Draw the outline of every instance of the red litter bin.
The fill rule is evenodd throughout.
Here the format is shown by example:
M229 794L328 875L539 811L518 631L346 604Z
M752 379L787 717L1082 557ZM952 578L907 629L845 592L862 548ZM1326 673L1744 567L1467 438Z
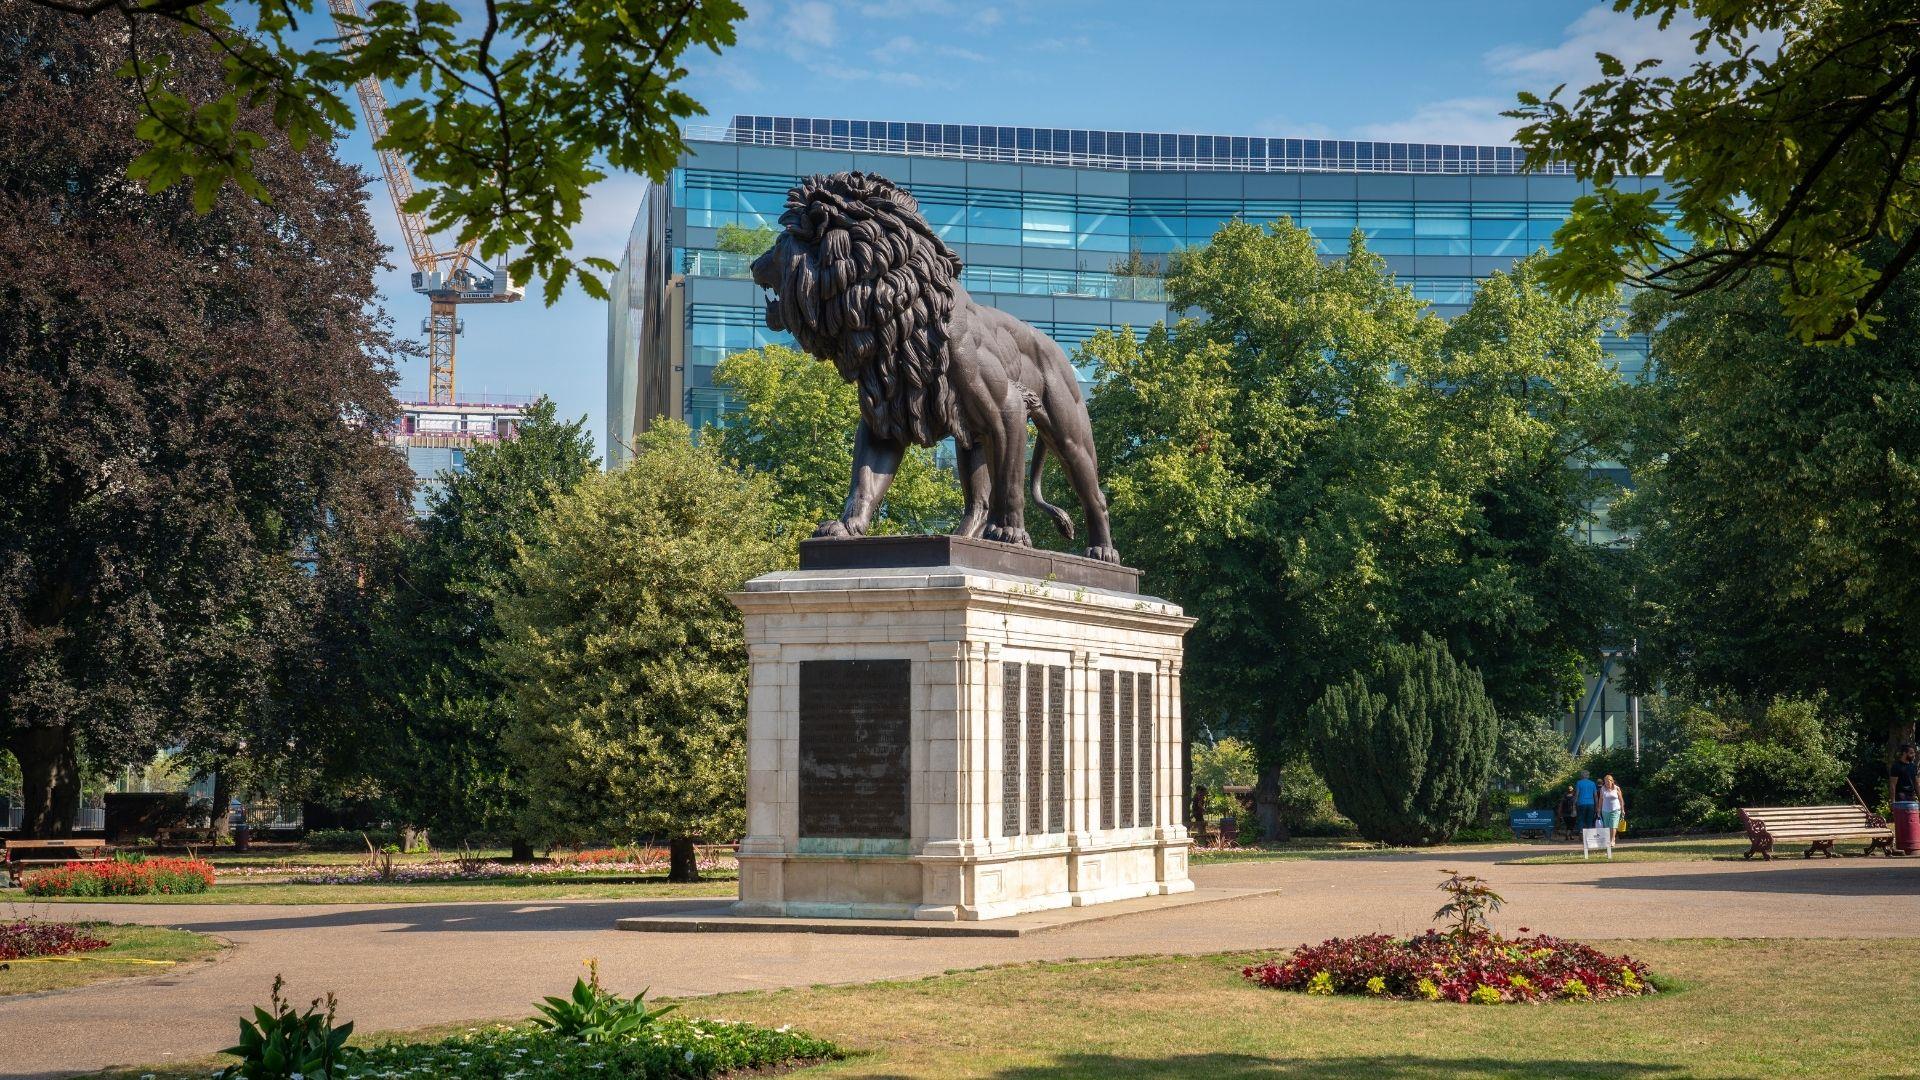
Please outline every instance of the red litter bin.
M1895 831L1894 848L1904 853L1910 854L1920 850L1920 801L1896 801L1891 804L1891 823Z

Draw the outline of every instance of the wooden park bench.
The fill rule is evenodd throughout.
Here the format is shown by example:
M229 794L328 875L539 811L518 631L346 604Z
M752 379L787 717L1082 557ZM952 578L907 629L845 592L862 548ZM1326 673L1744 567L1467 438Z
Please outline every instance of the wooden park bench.
M24 870L32 866L61 865L77 861L106 861L111 855L104 839L85 839L68 838L41 840L4 840L4 867L11 883L17 885Z
M1738 813L1752 845L1743 858L1758 854L1770 861L1776 842L1795 844L1806 841L1809 845L1802 857L1810 857L1817 852L1833 858L1836 842L1848 839L1869 841L1864 854L1871 855L1875 850L1888 851L1894 836L1892 827L1878 815L1858 805L1742 808Z

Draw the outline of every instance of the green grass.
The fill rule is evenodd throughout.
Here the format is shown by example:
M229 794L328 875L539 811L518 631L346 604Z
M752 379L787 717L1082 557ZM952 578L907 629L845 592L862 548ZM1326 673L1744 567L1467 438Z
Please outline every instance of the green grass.
M794 1022L863 1056L806 1072L822 1077L1054 1080L1115 1077L1270 1078L1578 1077L1583 1078L1854 1076L1920 1076L1907 1032L1885 1020L1888 1006L1920 993L1920 941L1705 940L1606 943L1606 949L1641 957L1684 992L1590 1004L1474 1006L1311 997L1255 988L1238 973L1251 956L1169 957L1026 965L952 974L919 981L709 997L683 1002L685 1013L764 1023Z
M702 882L691 884L668 883L664 877L644 878L585 875L562 877L517 877L469 881L341 885L309 884L266 881L220 882L201 894L82 898L38 898L42 902L55 903L216 905L223 904L277 905L432 903L585 899L685 898L735 895L738 877L731 872L710 872Z
M678 1015L795 1026L853 1052L853 1058L801 1070L806 1078L1068 1080L1110 1078L1347 1078L1351 1080L1547 1076L1603 1080L1920 1075L1908 1033L1887 1019L1890 1006L1920 996L1920 940L1707 940L1608 942L1604 947L1648 961L1661 984L1679 991L1598 1003L1482 1006L1314 997L1257 988L1241 977L1240 967L1269 953L1023 964L951 973L919 980L683 998ZM221 1062L206 1060L101 1075L203 1076ZM372 1041L427 1042L470 1025L444 1025Z
M1625 841L1615 846L1612 859L1617 862L1723 861L1739 861L1750 845L1745 838L1696 838L1669 840ZM1595 860L1606 861L1605 853L1598 853L1584 860L1580 847L1576 843L1559 845L1563 849L1551 853L1510 860L1505 864L1514 865L1546 865L1576 863Z
M63 990L107 980L163 974L173 971L178 965L208 958L226 946L219 940L203 934L168 928L98 924L87 924L91 933L110 942L106 948L72 955L78 959L59 958L48 961L0 961L0 996Z

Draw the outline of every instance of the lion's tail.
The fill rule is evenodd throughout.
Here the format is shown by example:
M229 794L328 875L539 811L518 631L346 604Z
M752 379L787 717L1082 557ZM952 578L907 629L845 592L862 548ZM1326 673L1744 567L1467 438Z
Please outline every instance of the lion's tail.
M1044 495L1042 482L1046 443L1043 438L1035 438L1029 473L1029 485L1033 501L1052 518L1057 527L1068 540L1075 537L1075 526L1070 516L1061 508L1048 502Z

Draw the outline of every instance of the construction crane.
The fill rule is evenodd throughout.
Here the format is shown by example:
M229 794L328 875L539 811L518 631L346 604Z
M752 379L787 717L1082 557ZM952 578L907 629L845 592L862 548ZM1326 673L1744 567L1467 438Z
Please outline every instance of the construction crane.
M412 265L411 288L429 299L429 314L421 326L428 343L429 376L428 401L434 404L454 404L456 339L463 330L463 320L458 317L458 305L474 303L510 303L524 299L525 288L513 284L504 269L495 270L474 255L474 240L445 251L437 249L422 214L405 209L415 189L407 162L394 150L380 147L388 131L387 102L379 80L369 75L356 86L369 133L390 194ZM342 21L341 15L360 16L358 0L327 0L344 48L351 51L364 45L365 33L356 25Z

